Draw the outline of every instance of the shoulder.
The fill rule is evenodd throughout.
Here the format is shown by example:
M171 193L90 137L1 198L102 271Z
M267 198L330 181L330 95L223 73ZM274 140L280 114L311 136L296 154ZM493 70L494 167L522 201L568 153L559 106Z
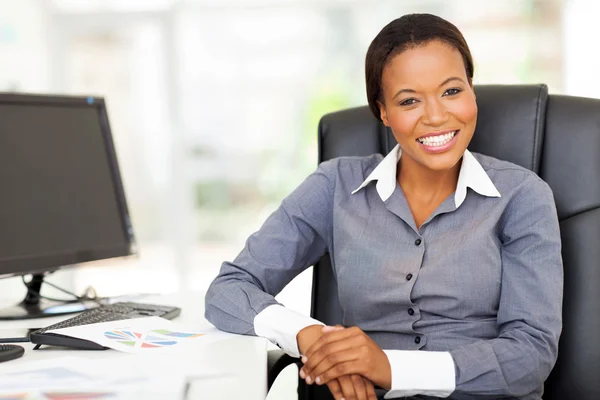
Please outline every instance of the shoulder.
M349 184L355 183L359 186L384 158L380 153L367 156L359 157L340 157L328 160L321 163L317 171L328 177L331 182L341 182Z
M558 218L553 194L549 185L533 172L515 164L479 154L474 154L500 193L502 203L504 208L501 217L502 232L506 239L532 229L542 231L544 236L549 237L558 235Z
M377 154L372 156L362 157L342 157L329 160L322 162L315 171L309 175L284 199L284 203L300 203L304 201L314 202L333 197L345 193L349 194L364 181L366 174L370 173L381 160L382 156Z
M510 199L524 197L553 199L552 192L548 184L532 171L513 163L477 153L472 153L483 168L502 196Z

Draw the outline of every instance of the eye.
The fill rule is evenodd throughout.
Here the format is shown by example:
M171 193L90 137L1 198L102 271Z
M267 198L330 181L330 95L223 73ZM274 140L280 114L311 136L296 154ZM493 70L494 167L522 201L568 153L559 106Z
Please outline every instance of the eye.
M410 99L406 99L401 102L400 103L401 106L407 106L414 105L417 101L417 100L413 98L408 98Z
M443 96L453 96L461 92L463 90L459 88L452 88L450 89L449 89L445 92L444 92Z

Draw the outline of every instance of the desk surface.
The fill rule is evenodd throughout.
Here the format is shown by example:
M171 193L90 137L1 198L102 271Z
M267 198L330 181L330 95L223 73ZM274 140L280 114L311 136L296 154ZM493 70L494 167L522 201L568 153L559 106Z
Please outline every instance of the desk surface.
M235 336L225 340L201 346L185 356L183 361L178 359L178 372L185 375L189 383L189 390L185 399L211 399L215 400L241 398L252 400L264 400L266 396L267 350L267 341L262 338L243 336ZM182 310L181 315L173 321L198 329L213 327L210 323L204 319L204 294L197 292L156 296L150 296L132 299L132 301L179 306ZM54 347L44 347L34 352L32 343L18 343L26 349L24 356L19 359L0 364L0 374L9 371L18 365L36 360L51 360L59 357L74 356L100 360L113 359L123 361L125 354L113 350L101 351L89 351L62 349ZM0 329L23 328L41 328L71 317L72 315L57 317L17 321L0 321ZM0 301L4 305L10 305L10 302Z

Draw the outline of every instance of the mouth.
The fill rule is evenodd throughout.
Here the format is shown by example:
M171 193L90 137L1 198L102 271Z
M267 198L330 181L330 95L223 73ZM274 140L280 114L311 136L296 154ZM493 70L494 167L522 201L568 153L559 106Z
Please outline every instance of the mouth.
M427 151L436 153L445 151L451 148L454 144L461 130L452 130L450 131L440 132L439 134L429 135L421 137L415 140L421 145L421 147Z

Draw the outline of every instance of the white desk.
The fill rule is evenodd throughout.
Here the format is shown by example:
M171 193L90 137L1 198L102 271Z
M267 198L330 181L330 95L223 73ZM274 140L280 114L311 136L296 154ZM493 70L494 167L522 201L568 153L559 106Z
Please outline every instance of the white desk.
M264 400L266 396L267 368L267 341L262 338L243 336L239 335L219 342L210 343L185 356L183 360L178 360L177 373L185 375L190 385L186 399L200 399L223 400L242 398L252 400ZM182 309L181 316L173 320L187 326L200 329L212 326L204 317L204 293L185 293L161 296L143 297L132 301L180 306ZM70 350L44 346L34 352L32 343L18 343L26 349L24 356L16 360L0 363L0 374L9 371L19 364L36 360L50 360L54 358L69 356L85 357L87 359L107 359L124 360L124 354L113 350L95 351ZM0 328L38 328L50 325L72 316L67 316L17 321L0 321ZM0 306L10 304L2 300Z

